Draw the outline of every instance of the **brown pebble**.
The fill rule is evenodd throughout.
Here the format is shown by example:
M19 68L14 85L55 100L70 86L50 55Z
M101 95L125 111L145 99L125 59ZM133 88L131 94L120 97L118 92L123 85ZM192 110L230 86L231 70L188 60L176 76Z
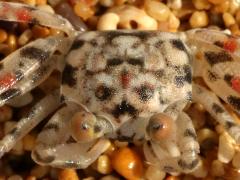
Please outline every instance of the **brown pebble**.
M64 169L59 172L58 180L79 180L79 178L77 174L76 170L72 169Z
M3 29L0 29L0 43L2 43L6 41L8 36L7 32Z
M112 165L115 170L124 177L128 179L134 180L138 180L142 179L143 173L143 163L138 153L132 149L128 147L124 147L122 148L121 148L114 153L111 159L112 161Z
M33 176L35 176L37 178L42 178L47 175L50 169L48 166L42 166L38 165L36 166L32 169L30 174Z
M6 105L5 105L1 107L0 108L0 122L4 122L10 120L12 118L13 112L12 113L12 108Z
M35 38L42 38L47 37L50 33L49 29L45 27L40 27L42 26L35 25L32 29L34 39Z

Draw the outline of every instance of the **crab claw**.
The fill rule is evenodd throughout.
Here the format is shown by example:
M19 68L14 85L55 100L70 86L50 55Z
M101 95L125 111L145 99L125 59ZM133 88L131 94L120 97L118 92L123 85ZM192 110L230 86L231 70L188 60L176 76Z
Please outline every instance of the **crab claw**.
M159 113L154 115L150 118L149 123L147 127L147 131L151 139L154 140L159 141L167 139L171 137L172 137L174 131L175 125L172 118L171 117L167 115L162 113Z

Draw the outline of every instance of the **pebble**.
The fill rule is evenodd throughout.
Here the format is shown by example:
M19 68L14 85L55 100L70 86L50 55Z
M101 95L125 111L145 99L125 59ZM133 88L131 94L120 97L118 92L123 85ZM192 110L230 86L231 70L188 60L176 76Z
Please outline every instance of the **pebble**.
M111 173L112 169L111 165L111 161L109 157L106 155L101 155L97 160L97 171L102 174L107 174Z
M171 11L170 10L165 4L157 1L148 0L150 1L146 1L145 5L145 9L148 14L155 19L159 21L167 21L167 20L169 16Z
M197 131L197 139L200 145L203 150L207 150L211 149L215 146L217 145L218 141L218 137L216 133L217 132L211 131L213 130L206 128L204 128Z
M236 22L234 18L230 13L226 12L223 14L223 20L225 24L226 27L228 27L235 24Z
M211 167L210 172L212 176L223 176L225 173L223 163L218 160L214 160L211 165Z
M3 29L0 29L0 43L2 43L6 41L7 40L8 36L7 32Z
M72 169L64 169L59 172L58 180L79 180L79 178L77 174L76 170Z
M113 168L121 175L126 178L128 179L135 180L140 180L143 176L143 163L138 153L132 149L128 147L123 147L113 153L111 160Z
M33 135L29 134L27 134L23 139L23 146L24 150L28 151L32 151L35 145L35 141L36 139Z
M69 4L63 1L62 2L58 4L55 8L56 13L57 13L69 20L72 25L73 25L76 30L81 31L85 31L87 30L87 26L85 24L81 19L80 17L75 14Z
M23 180L23 178L19 175L13 175L9 177L8 176L7 180Z
M47 175L50 170L51 169L47 166L43 166L37 165L31 170L30 174L33 176L34 176L39 179L42 178Z
M105 176L99 179L102 180L119 180L121 179L114 176L110 175L106 175L108 176Z
M192 15L189 20L189 22L192 28L196 28L203 27L207 26L209 22L207 13L204 11L195 11Z
M12 108L6 105L5 105L1 107L0 108L0 122L4 122L10 120L12 118L13 112L12 113Z
M218 160L222 162L223 163L229 163L232 159L234 155L235 151L234 147L232 142L233 142L232 138L226 133L224 133L220 135L219 140L218 156Z
M145 178L148 180L161 180L165 178L166 174L164 171L162 171L158 168L154 166L149 166L146 171L145 174Z

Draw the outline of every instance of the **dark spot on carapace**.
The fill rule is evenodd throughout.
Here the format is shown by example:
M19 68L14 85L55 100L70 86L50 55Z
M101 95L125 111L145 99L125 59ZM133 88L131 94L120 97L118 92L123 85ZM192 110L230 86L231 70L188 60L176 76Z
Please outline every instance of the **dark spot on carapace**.
M107 62L107 66L115 66L119 65L123 63L123 60L122 60L118 58L111 58L113 59L108 59Z
M101 101L110 100L113 95L115 91L113 88L110 88L103 85L102 85L98 87L95 92L95 96Z
M204 53L204 55L209 64L212 66L216 64L230 61L233 61L233 57L232 59L231 55L224 51L218 52L210 51L208 51Z
M186 96L186 100L191 101L192 101L192 91L188 91Z
M134 36L140 38L142 40L146 40L150 35L151 34L146 31L135 31L130 33L121 31L108 31L106 32L102 32L102 34L106 37L107 41L111 43L112 40L117 37L122 36Z
M32 46L33 47L26 47L21 50L20 51L20 56L24 58L27 58L36 60L40 62L41 63L47 60L48 58L49 60L50 53L49 51L37 48Z
M97 41L95 40L97 39L93 39L90 41L89 42L93 47L97 47L98 45Z
M174 39L170 41L173 47L179 49L177 50L186 51L186 49L182 41L178 39Z
M232 105L234 109L238 111L239 113L240 111L240 98L235 96L228 96L227 99L230 105Z
M112 112L112 113L116 119L117 118L120 116L126 114L124 113L128 113L131 116L135 117L136 116L138 112L136 108L135 110L135 107L131 105L126 101L125 100L121 102L121 104L116 105L113 111Z
M66 64L66 65L63 72L62 77L62 84L66 84L70 86L71 87L75 86L77 82L76 76L76 72L78 69L74 67L69 64Z
M81 40L75 40L72 45L71 48L71 50L74 50L82 47L85 43L85 41Z
M215 103L213 103L212 108L212 109L216 114L221 113L225 112L224 111L224 109L222 107Z
M184 65L183 70L184 68L184 72L185 74L184 79L187 83L191 84L192 82L192 70L190 65Z
M128 64L136 66L139 65L137 66L143 67L144 65L144 60L140 58L131 58L127 60Z
M150 86L146 85L142 85L138 88L136 88L136 92L138 93L140 101L145 102L146 102L152 98L154 93L153 87L152 89Z
M162 40L160 40L158 41L153 45L157 48L161 48L163 43L165 42Z
M0 95L0 99L5 101L13 98L14 97L15 97L21 94L21 93L20 89L14 88L10 89L9 89L1 94Z

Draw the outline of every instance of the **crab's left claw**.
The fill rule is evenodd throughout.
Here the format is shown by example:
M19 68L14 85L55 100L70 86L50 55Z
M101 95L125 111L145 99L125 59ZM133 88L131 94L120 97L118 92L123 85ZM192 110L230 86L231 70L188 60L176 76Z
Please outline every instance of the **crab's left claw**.
M76 117L71 117L79 111L79 106L72 104L68 104L68 106L60 109L51 119L46 125L42 131L39 135L37 139L37 144L35 148L32 153L32 158L39 164L44 165L48 165L60 168L73 168L80 169L88 167L91 164L109 147L110 141L103 138L99 138L83 139L85 140L77 143L74 139L80 140L77 138L72 136L72 129L70 120L72 119L76 120ZM80 135L80 138L84 138L82 131L80 134L76 134L76 136ZM88 133L86 137L90 137Z

